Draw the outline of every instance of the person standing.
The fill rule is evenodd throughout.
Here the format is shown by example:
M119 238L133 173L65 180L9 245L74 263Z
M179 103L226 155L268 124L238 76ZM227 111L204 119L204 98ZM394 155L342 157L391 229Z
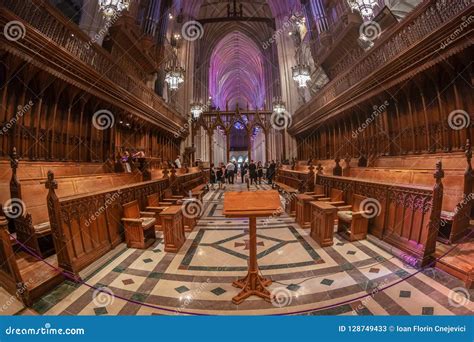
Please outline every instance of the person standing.
M213 162L210 166L210 180L211 188L214 189L214 185L216 182L216 171L214 167L214 166Z
M256 165L252 159L249 165L249 168L250 184L252 184L254 180L256 184L257 180L257 169Z
M263 174L263 167L261 161L258 161L257 166L257 170L258 184L261 185Z
M180 156L179 154L174 162L176 168L180 169L182 166Z
M229 162L226 167L227 173L229 184L234 184L234 173L235 167L234 163L230 162Z
M248 164L246 162L242 164L241 169L241 178L243 184L244 182L246 173L247 173L248 168Z
M220 190L222 189L222 185L224 182L224 167L222 163L221 162L218 168L217 167L216 175L216 179L218 183L219 187L219 191Z
M270 163L268 170L268 184L272 184L273 182L274 177L276 168L276 165L274 160L273 159Z

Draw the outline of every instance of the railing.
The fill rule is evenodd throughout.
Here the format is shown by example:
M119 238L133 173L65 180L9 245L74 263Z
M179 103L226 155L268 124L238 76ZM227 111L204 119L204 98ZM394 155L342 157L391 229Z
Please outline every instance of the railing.
M91 38L82 31L75 25L71 23L47 1L37 0L1 0L0 4L12 12L58 45L65 49L73 56L92 68L97 72L137 97L146 104L170 119L177 122L181 120L177 113L168 106L153 90L149 88L139 79L128 76L137 74L137 69L132 65L121 59L114 59L109 52L92 42Z
M395 60L403 53L409 50L429 35L454 18L473 4L473 0L460 0L455 2L446 0L437 0L435 1L426 1L420 5L420 10L408 17L399 25L398 25L391 34L377 42L375 47L372 49L361 58L353 57L346 67L351 66L346 72L339 75L322 89L315 98L297 111L294 123L308 117L308 113L304 110L311 108L312 112L317 110L338 97L338 95L345 91L391 61Z

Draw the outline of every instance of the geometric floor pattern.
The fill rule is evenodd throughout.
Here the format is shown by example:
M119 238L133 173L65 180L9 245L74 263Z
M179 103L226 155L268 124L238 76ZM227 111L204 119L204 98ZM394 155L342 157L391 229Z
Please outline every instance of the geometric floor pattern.
M212 190L205 196L203 215L194 231L187 234L186 243L178 253L164 253L161 236L148 250L124 249L95 271L86 281L101 291L82 285L66 282L34 305L34 310L41 314L56 315L158 315L181 314L252 315L292 314L325 315L473 315L472 290L466 290L460 281L439 270L427 269L419 272L367 240L351 243L336 235L334 246L322 248L309 236L309 229L303 229L290 217L285 214L279 217L257 220L258 263L262 274L274 282L269 288L276 296L277 300L271 304L253 296L239 305L232 304L231 300L240 290L231 286L232 281L246 274L248 253L248 221L244 219L229 219L222 216L223 195L226 190L244 190L242 184L230 185L224 190ZM266 184L259 188L268 189Z

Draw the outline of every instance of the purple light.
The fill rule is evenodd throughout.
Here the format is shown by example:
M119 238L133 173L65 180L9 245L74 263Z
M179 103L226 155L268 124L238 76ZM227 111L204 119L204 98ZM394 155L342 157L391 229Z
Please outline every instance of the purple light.
M238 103L241 108L245 108L248 102L250 107L258 106L262 107L266 96L264 70L264 60L262 52L256 43L250 38L241 32L235 31L222 39L216 46L211 56L209 76L210 94L213 97L215 105L222 109L226 108L227 100L229 104L229 109L233 110Z

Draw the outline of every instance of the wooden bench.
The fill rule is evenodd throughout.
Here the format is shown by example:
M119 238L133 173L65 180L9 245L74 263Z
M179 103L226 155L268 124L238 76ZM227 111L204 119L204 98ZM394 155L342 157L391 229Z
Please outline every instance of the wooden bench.
M377 214L366 210L364 207L367 202L368 198L360 195L354 194L352 197L352 203L349 208L343 208L347 210L338 209L337 215L338 221L338 233L340 234L350 241L353 241L365 239L368 233L368 225L369 217L373 214Z
M0 217L0 285L11 294L17 296L26 306L30 306L38 299L39 299L54 288L64 280L63 275L42 261L23 251L15 253L7 226L7 222L4 217ZM55 257L51 256L46 261L51 265L57 268L58 263Z
M439 162L434 173L436 183L433 188L409 185L400 185L389 183L361 180L356 178L320 175L317 178L317 183L328 189L337 189L343 193L343 199L345 203L353 203L353 195L359 195L376 200L380 206L378 213L369 223L369 233L381 239L412 256L417 265L426 265L434 260L434 256L439 225L441 220L441 211L443 188L441 181L444 173Z
M445 243L454 243L462 239L468 231L472 205L474 199L472 195L473 185L473 173L471 163L472 153L469 140L466 145L466 149L464 159L461 159L459 155L453 156L444 156L443 160L447 160L450 166L457 166L457 169L445 169L443 184L444 186L440 230L438 239ZM384 162L379 162L378 164L390 166L385 167L355 168L351 168L350 173L351 177L361 179L365 179L375 181L390 182L396 184L412 184L418 186L429 186L433 183L432 169L418 168L409 169L394 166L397 160L403 167L410 167L409 162L418 167L427 165L425 159L433 160L434 156L425 156L423 157L404 157L383 158ZM461 167L463 164L465 168Z
M52 240L46 200L48 191L45 187L46 180L41 178L39 179L24 179L20 181L15 177L16 167L12 168L12 179L10 183L10 193L12 198L18 198L24 202L26 209L23 215L13 219L18 240L24 243L41 256L47 256L54 253L54 244ZM104 190L137 183L141 181L141 173L128 173L114 174L110 174L60 177L55 180L59 187L57 193L59 197L71 196L85 193Z
M132 248L146 249L156 241L155 228L156 221L154 212L144 212L140 211L139 205L137 200L130 202L123 205L123 216L122 221L124 224L125 236L127 247Z
M52 234L56 248L58 263L62 269L77 275L83 269L111 250L123 241L123 205L132 201L137 200L140 208L145 208L147 204L147 196L158 193L163 193L169 186L169 179L164 179L141 182L104 190L58 198L56 192L58 188L58 183L54 178L54 174L50 173L46 185L49 191L47 198L48 213Z

